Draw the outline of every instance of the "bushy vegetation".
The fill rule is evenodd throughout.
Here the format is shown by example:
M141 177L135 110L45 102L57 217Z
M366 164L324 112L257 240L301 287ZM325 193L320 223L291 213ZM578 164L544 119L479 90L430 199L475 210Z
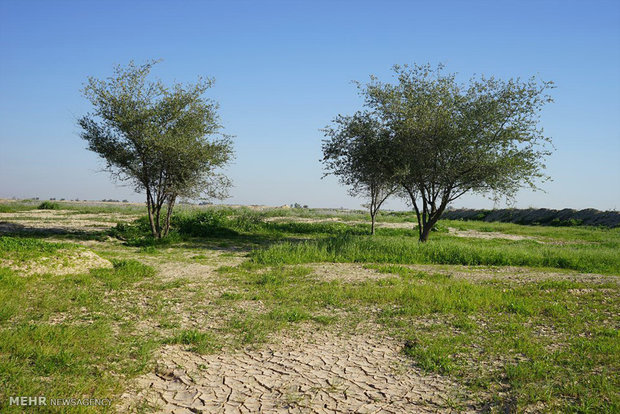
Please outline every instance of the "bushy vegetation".
M541 81L533 77L526 81L519 79L502 80L483 76L471 78L467 83L458 82L456 74L445 74L443 66L415 65L393 65L395 82L383 82L373 75L368 84L356 83L364 100L364 111L350 116L339 115L324 131L327 138L323 141L323 162L328 173L334 174L356 194L362 194L370 198L370 213L374 224L375 214L388 196L396 194L406 199L416 213L420 242L427 242L430 233L448 205L466 193L490 193L512 199L520 188L536 188L536 181L546 181L544 160L551 152L551 138L543 135L539 114L545 104L553 101L547 91L553 88L553 82Z
M44 201L38 205L37 209L42 210L57 210L61 209L61 208L60 204L55 202L49 201Z
M146 246L169 245L182 240L188 240L192 238L221 239L241 239L258 241L264 239L272 241L290 238L326 237L341 235L362 235L369 234L371 225L365 223L323 222L269 221L270 211L264 212L257 212L245 209L219 208L221 209L191 210L182 211L173 215L171 222L170 239L155 240L149 237L149 229L148 218L144 216L131 223L119 223L108 233L132 246ZM380 235L405 236L412 236L414 231L407 229L379 228L376 233Z
M221 125L218 121L217 106L203 95L212 85L212 79L200 79L194 84L175 84L167 87L159 80L155 81L149 80L149 73L157 61L151 61L139 66L132 61L126 67L116 66L113 76L103 79L89 78L82 91L93 107L93 111L77 120L81 130L80 136L88 143L88 148L106 161L106 168L114 177L131 182L137 191L146 193L146 203L152 237L159 239L166 236L169 230L171 213L179 197L195 198L202 196L213 198L225 198L227 188L230 184L229 179L215 171L226 165L233 155L231 137L220 133Z
M341 222L318 222L266 221L262 213L229 209L210 209L201 211L186 211L174 215L172 221L172 238L168 241L159 241L165 245L192 238L268 240L272 243L278 241L267 248L253 251L252 257L255 262L265 264L293 264L319 262L365 262L378 263L471 265L544 267L610 274L620 274L620 255L616 254L620 246L620 231L594 228L555 229L551 227L528 227L504 223L486 223L482 226L473 222L441 221L435 226L437 237L427 245L415 242L415 232L406 228L378 228L376 239L365 237L369 229L369 224L349 224ZM110 233L134 246L158 245L157 241L149 238L148 220L144 217L131 224L120 224ZM448 234L448 227L465 230L496 232L542 238L537 240L474 239L454 237Z

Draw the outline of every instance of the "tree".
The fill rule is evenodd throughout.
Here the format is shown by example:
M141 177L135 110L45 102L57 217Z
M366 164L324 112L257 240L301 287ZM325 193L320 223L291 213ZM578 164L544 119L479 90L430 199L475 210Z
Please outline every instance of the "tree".
M367 106L390 133L389 176L402 187L417 216L420 242L424 242L449 203L469 192L512 198L521 187L536 188L536 181L548 179L543 173L545 157L550 154L549 147L551 141L538 126L540 109L553 99L545 92L554 86L552 82L537 81L534 77L525 82L515 78L505 81L487 77L471 78L468 84L458 83L454 74L444 74L441 67L416 66L393 66L397 81L393 84L381 82L374 76L367 85L358 84Z
M88 144L88 148L106 161L106 168L114 178L131 182L137 192L145 191L147 208L152 235L157 238L165 237L169 232L171 216L177 197L208 197L223 198L230 183L225 176L216 172L217 168L225 165L233 156L231 138L219 133L221 128L216 111L217 105L203 96L206 90L212 86L213 80L200 78L196 84L164 86L161 81L148 81L148 76L156 60L139 66L132 62L126 67L117 66L112 77L102 80L90 77L83 91L84 96L93 104L94 111L80 118L81 136ZM165 217L162 217L162 209L166 205Z
M328 139L324 140L322 148L324 156L322 161L328 173L337 176L341 183L350 187L349 194L353 196L363 196L369 199L368 206L371 218L371 235L375 234L376 215L387 198L395 192L396 186L389 175L389 169L387 165L389 153L387 146L388 131L384 130L379 122L368 113L358 113L353 116L339 116L333 120L333 126L329 126L323 131Z

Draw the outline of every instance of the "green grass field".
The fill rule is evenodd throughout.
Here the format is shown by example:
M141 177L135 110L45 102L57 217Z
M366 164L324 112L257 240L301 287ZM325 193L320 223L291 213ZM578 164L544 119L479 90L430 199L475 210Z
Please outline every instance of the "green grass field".
M149 238L145 218L122 222L105 231L45 232L46 220L40 226L6 232L0 239L0 412L21 412L24 408L8 405L9 396L39 396L111 398L112 407L39 408L43 411L64 412L118 411L122 395L135 379L155 369L155 352L163 346L178 346L200 355L233 353L241 349L256 349L279 338L312 330L347 335L368 324L395 339L413 367L453 380L467 389L471 402L452 401L445 409L490 412L537 412L612 413L620 411L620 229L528 226L500 223L441 221L427 244L418 244L411 214L383 213L378 222L391 224L368 236L369 226L362 212L337 212L289 209L267 210L184 207L174 216L172 236L158 243ZM111 262L110 266L61 274L52 267L44 267L55 257L86 249ZM48 210L60 220L68 209L71 217L87 214L139 215L141 209L61 204ZM0 221L35 224L37 204L0 205ZM18 266L23 263L38 263L41 273L24 273ZM142 402L135 410L149 412L154 408ZM2 217L1 213L19 213L18 218Z

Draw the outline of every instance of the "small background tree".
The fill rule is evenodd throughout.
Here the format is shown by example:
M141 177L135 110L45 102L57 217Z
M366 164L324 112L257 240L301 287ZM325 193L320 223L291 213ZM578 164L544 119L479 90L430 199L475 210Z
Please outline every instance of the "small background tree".
M389 156L389 174L396 183L400 184L414 208L417 217L420 241L427 241L430 232L449 203L469 192L512 198L521 187L536 188L536 181L547 178L543 173L545 157L549 155L548 145L551 141L538 126L539 113L544 104L553 101L545 92L554 86L551 82L540 82L533 78L525 82L515 78L505 81L483 77L471 79L467 85L458 83L453 74L444 74L441 67L417 66L395 66L394 70L397 80L396 84L382 83L372 76L369 84L359 85L367 106L390 133Z
M349 195L366 197L369 201L367 205L371 218L371 234L375 234L376 215L387 198L394 193L397 187L391 177L390 170L387 165L390 154L388 150L389 140L388 131L383 129L379 121L367 113L358 113L351 117L340 116L333 120L333 125L323 130L327 139L323 141L322 147L324 156L322 161L328 173L337 176L341 183L349 187Z
M96 153L106 161L106 168L117 179L130 181L138 192L145 192L149 221L153 237L160 238L166 236L169 230L172 211L178 197L196 198L201 196L223 198L230 183L226 177L216 172L217 168L225 165L233 156L231 138L219 133L221 127L218 122L217 105L203 96L212 83L210 79L201 79L195 84L176 84L167 88L159 81L148 81L148 76L156 60L139 66L132 62L126 67L117 66L112 77L102 80L90 77L83 91L84 96L92 103L95 110L79 119L78 123L82 130L81 137L88 142L88 149ZM165 217L161 212L165 205Z

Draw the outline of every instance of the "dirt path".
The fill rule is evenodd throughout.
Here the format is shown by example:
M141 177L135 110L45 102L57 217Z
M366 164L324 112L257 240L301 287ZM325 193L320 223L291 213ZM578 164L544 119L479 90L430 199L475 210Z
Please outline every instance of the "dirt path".
M158 370L140 378L135 385L136 392L129 392L120 398L127 403L120 410L134 409L141 402L147 402L157 413L251 413L258 412L281 413L412 413L467 412L467 405L461 405L458 410L448 407L448 401L463 400L464 391L448 379L435 375L424 374L412 365L400 352L401 345L394 340L373 335L337 336L332 333L323 332L316 334L306 333L303 339L286 337L258 349L211 355L197 355L178 346L165 346L158 355Z
M405 264L400 266L416 271L425 272L431 274L440 274L476 283L494 280L515 284L534 283L549 280L559 280L586 283L602 284L611 283L620 284L620 278L614 276L589 273L582 273L569 270L563 271L553 271L546 269L541 269L513 266L478 266L423 264ZM313 276L328 281L337 280L345 282L360 282L393 277L397 277L396 273L383 273L368 267L370 265L365 265L353 263L315 263L305 265L313 268Z
M454 228L448 227L449 234L459 237L473 238L486 239L503 239L516 241L521 240L533 240L541 243L536 237L519 235L508 234L497 232L482 232L475 230L459 230Z
M113 213L81 213L70 210L31 210L22 212L8 213L0 213L0 233L14 232L45 231L52 233L67 232L90 232L106 230L116 225L117 222L131 222L140 216L136 215Z
M316 218L290 217L283 216L281 217L278 216L274 217L269 217L264 220L267 222L274 222L283 223L287 222L310 223L340 223L349 225L366 224L370 225L370 221L356 220L344 220L338 217ZM414 228L417 224L406 222L377 222L375 226L383 228L403 228L410 229Z

